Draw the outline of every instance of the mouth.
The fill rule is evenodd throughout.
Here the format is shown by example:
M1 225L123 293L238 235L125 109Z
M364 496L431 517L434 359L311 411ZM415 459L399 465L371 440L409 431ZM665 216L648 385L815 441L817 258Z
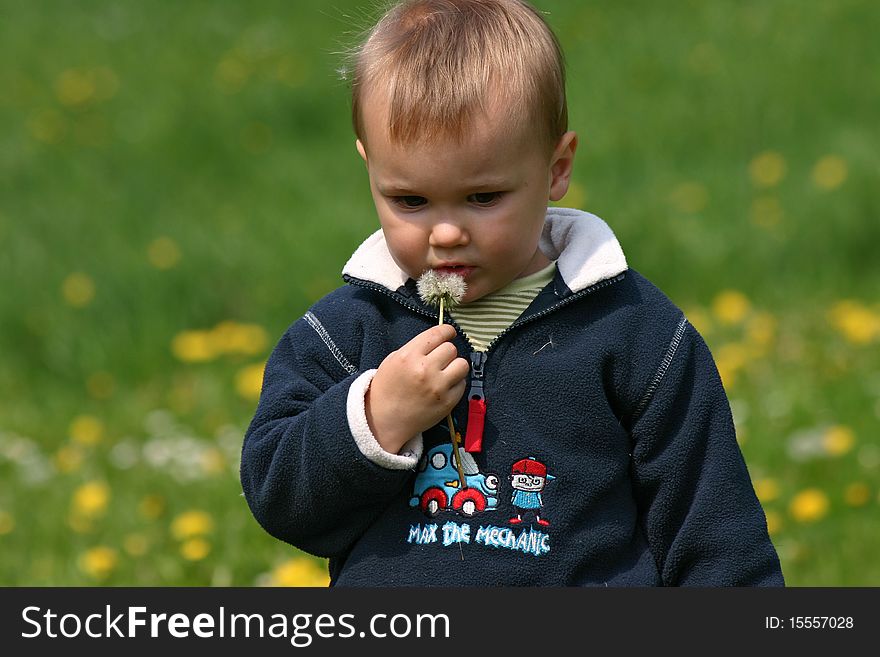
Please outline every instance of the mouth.
M470 274L471 274L476 267L465 265L457 265L446 265L432 268L438 273L446 275L457 275L467 279Z

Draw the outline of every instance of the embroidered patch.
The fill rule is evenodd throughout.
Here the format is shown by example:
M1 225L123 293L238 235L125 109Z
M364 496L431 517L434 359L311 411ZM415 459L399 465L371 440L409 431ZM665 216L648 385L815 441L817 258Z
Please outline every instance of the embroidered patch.
M426 453L419 462L418 472L409 505L418 508L431 519L444 510L452 510L466 517L472 517L480 512L496 510L498 499L498 476L490 473L481 473L472 455L459 449L465 482L462 482L455 464L450 443L444 443L433 448Z
M538 525L545 527L550 525L549 521L541 516L543 505L543 499L541 494L547 483L555 479L553 475L548 475L546 465L533 457L528 457L513 464L509 478L513 489L511 504L516 508L516 515L508 520L510 524L517 525L523 523L526 513L532 513Z

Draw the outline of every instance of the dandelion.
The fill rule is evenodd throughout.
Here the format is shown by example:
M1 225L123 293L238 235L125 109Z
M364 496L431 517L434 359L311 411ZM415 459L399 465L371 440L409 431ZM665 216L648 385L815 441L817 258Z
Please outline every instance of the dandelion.
M327 587L329 583L329 576L325 567L320 566L315 560L309 558L301 557L286 561L274 568L268 580L269 586L288 587Z
M197 362L203 362L211 360L217 355L209 333L205 331L190 330L179 333L173 338L171 348L174 355L181 361L190 363Z
M79 415L72 420L69 429L69 434L72 440L76 443L85 446L94 446L102 441L104 434L104 425L100 419L90 415Z
M210 552L211 546L207 541L200 537L196 537L188 539L181 544L180 551L182 556L189 561L199 561L205 558Z
M68 473L73 472L79 469L83 461L83 454L81 448L74 446L62 446L55 454L54 460L57 470L62 473Z
M754 480L754 487L756 495L762 504L775 500L779 494L779 484L775 479L767 478L763 478Z
M786 161L780 153L773 151L765 151L756 156L750 163L748 168L750 177L754 185L761 188L766 188L773 187L779 184L785 176L786 172Z
M768 532L771 535L777 534L782 527L782 519L780 514L775 511L768 511L766 514L766 520Z
M809 523L817 521L824 517L828 512L830 504L827 496L822 490L815 488L810 488L802 491L795 496L791 502L789 510L793 518L799 522L805 523Z
M441 274L434 270L429 269L420 276L417 282L417 291L423 302L430 305L439 307L439 325L443 325L444 317L444 307L453 307L461 302L466 293L466 283L463 277L457 274ZM467 486L463 471L459 449L459 437L455 430L451 413L447 417L448 429L453 450L453 454L462 488Z
M781 223L784 216L784 211L782 206L778 199L774 197L758 197L752 202L750 212L750 218L753 224L766 229L772 228L777 226Z
M99 546L91 549L82 554L78 561L78 566L82 572L91 577L98 580L102 580L109 576L116 567L118 561L116 549L105 546Z
M181 250L175 241L166 236L161 236L152 241L147 248L147 254L148 260L153 267L160 270L168 270L177 265L181 258Z
M855 443L855 438L853 430L847 426L838 425L830 427L826 430L822 438L822 443L826 453L833 456L840 456L850 451Z
M834 305L829 313L829 320L836 330L849 342L859 345L865 345L875 340L880 334L880 315L857 301L849 300L842 300Z
M10 513L4 510L0 510L0 537L11 533L15 527L15 519Z
M846 181L848 174L847 162L841 157L834 155L826 155L819 160L814 166L812 170L812 179L815 186L824 191L832 191L838 188Z
M669 199L674 208L679 211L685 213L698 213L705 209L708 204L709 198L709 193L704 184L696 182L684 182L675 187L670 194Z
M132 533L125 536L123 540L123 547L127 554L134 557L140 557L146 554L149 548L149 541L142 533Z
M254 401L259 399L261 391L265 365L266 364L262 363L244 367L236 374L235 381L235 388L239 395L245 399Z
M716 365L723 383L725 387L730 388L735 384L736 377L747 362L749 357L749 350L744 345L736 343L730 343L721 346L718 350L716 356Z
M47 109L37 111L30 116L27 121L27 125L28 131L32 137L38 141L49 144L55 144L63 140L68 130L67 121L63 115L54 109Z
M760 313L749 319L746 325L746 337L749 344L758 348L758 353L762 352L772 344L775 338L777 327L777 322L775 318L768 313Z
M220 474L225 470L227 463L226 459L222 451L218 448L208 448L200 453L200 459L201 467L204 473L210 475Z
M76 516L86 519L93 519L102 516L105 512L109 502L110 496L110 488L104 481L91 481L77 488L73 496L71 504L71 513Z
M264 351L268 343L268 334L261 326L253 324L246 324L229 321L224 321L215 326L209 333L208 337L212 344L215 352L226 354L255 355Z
M89 304L94 299L95 293L95 287L93 279L86 274L81 272L74 272L65 278L62 284L62 294L65 301L71 306L75 308L82 308Z
M685 314L689 322L701 335L706 336L710 334L712 330L712 320L708 313L702 309L697 307L692 307L686 310Z
M94 98L97 88L95 76L91 71L83 71L75 69L70 69L61 73L55 81L55 91L58 101L63 105L70 107L78 107L86 105Z
M723 324L731 325L739 323L744 320L750 309L750 303L745 295L735 290L726 290L719 293L713 301L712 307L715 317Z
M250 75L247 65L237 57L232 56L228 56L218 63L214 73L214 81L216 85L223 93L232 94L239 92L245 85Z
M871 496L869 487L865 484L861 482L855 482L847 486L844 493L844 499L849 506L855 507L859 507L863 506L869 502Z
M171 532L175 539L182 540L211 533L214 528L214 523L212 517L206 512L199 510L191 510L180 514L172 521L171 528Z
M165 501L163 497L155 494L151 494L142 498L138 506L138 510L141 516L148 520L155 520L163 514L165 509Z

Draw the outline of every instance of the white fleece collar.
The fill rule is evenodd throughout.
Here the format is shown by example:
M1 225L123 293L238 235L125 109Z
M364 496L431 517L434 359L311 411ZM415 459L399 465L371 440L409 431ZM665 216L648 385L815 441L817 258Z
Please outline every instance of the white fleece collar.
M575 209L551 207L547 210L545 223L539 243L540 250L551 260L556 260L561 275L565 283L572 292L576 292L608 278L618 275L627 269L626 259L616 238L607 224L595 215ZM343 274L380 284L393 291L404 285L409 278L395 263L388 249L382 231L378 230L365 240L357 249L343 268Z

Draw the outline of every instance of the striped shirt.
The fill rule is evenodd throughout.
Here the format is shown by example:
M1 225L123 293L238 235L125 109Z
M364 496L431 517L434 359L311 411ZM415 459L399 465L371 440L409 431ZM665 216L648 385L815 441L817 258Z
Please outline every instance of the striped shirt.
M547 267L528 276L516 279L503 288L476 301L458 306L451 310L452 317L465 334L472 348L476 351L485 351L491 342L514 322L525 310L542 289L553 280L557 263L551 262Z

